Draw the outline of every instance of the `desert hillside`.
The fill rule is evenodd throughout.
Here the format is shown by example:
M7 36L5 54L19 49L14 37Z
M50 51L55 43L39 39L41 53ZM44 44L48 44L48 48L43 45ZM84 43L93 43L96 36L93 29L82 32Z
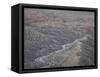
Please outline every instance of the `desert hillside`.
M93 65L94 63L94 22L93 24L94 18L94 13L92 12L87 12L69 11L50 10L43 9L45 10L37 9L32 9L26 8L24 11L24 37L25 35L24 42L24 59L25 57L24 64L24 68L27 69L41 68L58 67L77 66L89 65Z

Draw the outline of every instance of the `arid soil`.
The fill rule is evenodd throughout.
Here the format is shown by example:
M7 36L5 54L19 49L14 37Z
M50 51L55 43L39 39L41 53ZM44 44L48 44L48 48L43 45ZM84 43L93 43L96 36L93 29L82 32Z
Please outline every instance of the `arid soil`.
M44 9L33 9L25 8L24 11L24 68L27 69L46 68L55 67L80 66L94 65L94 44L95 46L94 37L94 14L93 12L89 12L71 11L50 10Z

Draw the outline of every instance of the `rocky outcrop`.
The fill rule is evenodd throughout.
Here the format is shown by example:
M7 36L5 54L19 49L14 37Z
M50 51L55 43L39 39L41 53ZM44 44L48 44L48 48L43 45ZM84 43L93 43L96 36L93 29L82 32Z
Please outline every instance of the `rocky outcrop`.
M33 68L42 68L57 67L72 66L89 65L93 64L93 61L92 61L94 57L93 51L92 48L93 50L92 46L88 45L90 44L87 45L87 43L91 43L88 41L93 41L89 39L91 37L87 35L81 38L76 40L69 44L62 45L62 49L60 50L55 51L47 55L37 58L33 61L32 65L35 65L30 67ZM85 49L84 50L83 45L85 45ZM84 61L84 62L82 61L83 59ZM91 53L86 53L89 52ZM88 49L87 47L88 46Z

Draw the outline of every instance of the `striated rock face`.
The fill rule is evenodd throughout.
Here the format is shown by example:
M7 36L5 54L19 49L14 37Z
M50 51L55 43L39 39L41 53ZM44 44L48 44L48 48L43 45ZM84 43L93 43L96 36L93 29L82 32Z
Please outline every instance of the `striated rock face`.
M48 10L34 9L30 9L26 8L24 12L24 68L27 69L47 68L54 67L58 67L77 66L94 65L94 44L95 46L94 37L94 22L93 24L94 18L94 13L90 12L80 12L70 11Z

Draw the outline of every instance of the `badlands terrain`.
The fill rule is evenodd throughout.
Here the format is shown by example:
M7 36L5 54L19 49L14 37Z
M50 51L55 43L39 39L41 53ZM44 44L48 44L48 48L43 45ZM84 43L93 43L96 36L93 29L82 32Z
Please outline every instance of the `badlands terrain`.
M92 12L82 12L78 11L56 10L38 9L33 9L25 8L24 11L24 68L27 69L34 69L43 68L62 67L77 66L81 66L94 65L94 44L95 46L94 37L94 13Z

